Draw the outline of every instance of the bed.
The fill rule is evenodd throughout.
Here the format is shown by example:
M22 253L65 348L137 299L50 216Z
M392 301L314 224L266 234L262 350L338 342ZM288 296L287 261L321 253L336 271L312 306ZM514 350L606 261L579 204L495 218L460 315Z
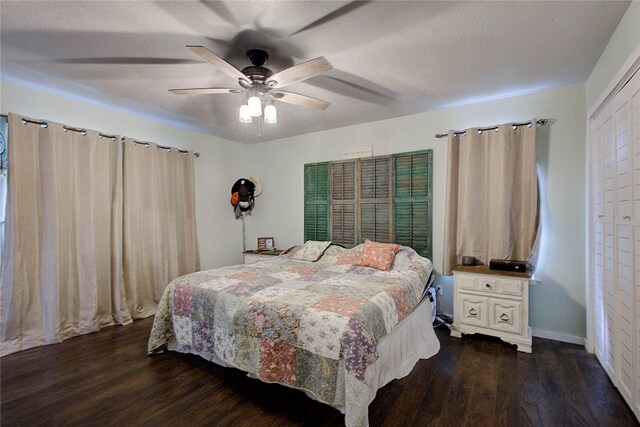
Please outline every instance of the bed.
M368 406L374 399L378 389L394 379L408 375L419 359L429 358L438 352L440 346L431 325L431 306L424 290L433 269L431 261L420 256L411 248L401 247L396 254L390 272L350 264L348 256L362 249L358 246L351 251L332 245L317 262L297 261L291 254L248 265L238 265L193 273L176 279L166 288L157 310L148 345L150 354L168 350L195 354L220 365L240 369L263 381L277 383L302 390L312 398L335 407L345 414L345 424L350 427L368 425Z

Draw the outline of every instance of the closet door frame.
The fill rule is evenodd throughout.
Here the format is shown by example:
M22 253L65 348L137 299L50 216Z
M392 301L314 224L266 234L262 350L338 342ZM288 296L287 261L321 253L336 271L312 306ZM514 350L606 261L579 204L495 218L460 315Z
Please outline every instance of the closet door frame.
M591 179L593 172L593 155L592 151L594 122L615 96L622 90L624 86L640 68L640 44L634 50L615 76L607 86L598 99L588 111L586 128L587 142L587 153L586 166L588 175L587 186L587 215L585 227L587 234L585 255L587 280L586 287L587 335L585 345L587 351L594 353L595 348L594 323L595 305L594 297L593 268L592 263L594 258L593 249L593 220L592 216L593 208L593 184Z
M598 359L637 417L640 417L640 301L640 196L640 144L637 140L640 126L633 127L640 114L640 107L634 110L634 93L640 103L640 48L639 45L589 112L587 124L587 169L588 173L587 190L588 198L586 267L587 279L587 351L595 352ZM602 316L607 316L607 274L613 278L613 325L610 336L606 327L606 318L599 324L605 327L598 332L598 304L601 303ZM612 166L613 190L611 206L607 206L607 136L612 140L612 158L608 162ZM601 207L595 197L596 185L600 185L595 174L598 168L602 169ZM602 301L598 301L597 276L599 267L601 273ZM599 242L595 229L600 227L602 232ZM600 243L600 254L596 254L596 247ZM607 241L607 229L611 235ZM595 156L599 151L601 158Z

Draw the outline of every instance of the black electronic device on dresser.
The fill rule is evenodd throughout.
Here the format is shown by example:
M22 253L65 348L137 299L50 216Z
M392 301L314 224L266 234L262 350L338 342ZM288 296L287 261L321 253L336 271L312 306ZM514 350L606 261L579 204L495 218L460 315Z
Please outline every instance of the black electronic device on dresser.
M518 272L525 272L530 270L530 265L525 261L513 260L491 259L489 266L491 270L496 270Z

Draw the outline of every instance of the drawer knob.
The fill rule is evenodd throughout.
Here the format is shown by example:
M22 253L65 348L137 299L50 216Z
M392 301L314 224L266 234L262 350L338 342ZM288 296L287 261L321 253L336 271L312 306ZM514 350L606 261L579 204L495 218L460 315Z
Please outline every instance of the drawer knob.
M628 215L623 215L622 219L623 218L625 220L629 220L632 218Z
M501 314L500 318L501 320L506 322L510 320L509 316L504 313L502 314Z
M477 311L473 308L472 308L468 311L470 315L475 316L477 315Z
M489 283L487 283L485 284L486 288L491 288L491 284Z

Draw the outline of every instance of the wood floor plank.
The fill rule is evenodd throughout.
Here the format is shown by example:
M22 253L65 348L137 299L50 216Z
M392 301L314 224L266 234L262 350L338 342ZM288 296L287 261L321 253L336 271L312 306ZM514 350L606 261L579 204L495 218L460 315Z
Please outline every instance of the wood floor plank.
M453 381L455 369L458 365L460 359L462 355L462 351L456 351L455 346L443 346L443 347L437 355L423 362L434 370L434 374L431 381L428 386L414 418L412 425L417 427L420 426L429 427L438 426L440 422L440 417L445 409L445 399Z
M505 427L518 425L520 417L519 395L518 382L516 381L518 369L517 359L513 354L513 347L502 345L496 357L496 365L497 369L496 378L497 383L496 388L495 415L495 427Z
M462 421L466 419L466 415L471 402L475 375L479 372L482 355L482 350L483 342L473 335L463 341L461 357L457 361L451 385L445 399L445 407L454 407L458 409L454 411L447 410L440 415L439 426L447 426L460 425Z
M494 342L486 341L481 348L483 355L478 364L478 368L475 374L471 376L472 386L472 390L467 409L465 425L481 425L490 427L495 426L496 407L498 382L498 371L497 360L501 347L507 345L503 343L494 341Z
M197 356L170 352L150 357L146 356L146 347L152 319L148 318L124 327L109 327L97 333L71 339L62 343L29 350L0 358L0 412L2 425L92 426L213 425L241 427L286 426L324 427L344 424L344 417L335 409L310 399L299 391L249 378L239 370L220 367ZM419 362L407 377L392 382L379 390L369 412L371 426L448 426L455 425L536 426L576 425L587 426L638 426L637 420L594 357L579 346L534 338L533 354L525 354L498 340L480 336L450 337L447 330L437 330L442 350L434 357Z

